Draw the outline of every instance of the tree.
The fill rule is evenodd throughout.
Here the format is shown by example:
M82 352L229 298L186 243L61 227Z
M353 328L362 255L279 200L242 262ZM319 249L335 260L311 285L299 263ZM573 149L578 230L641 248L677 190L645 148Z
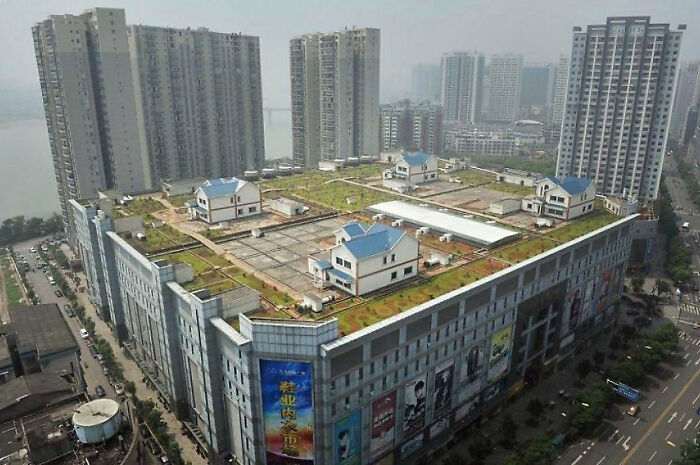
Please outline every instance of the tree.
M592 367L591 366L590 362L586 359L584 359L579 362L576 367L576 371L578 376L582 379L586 377L590 372Z
M468 449L471 456L476 463L482 463L483 459L487 457L492 451L492 446L491 442L489 438L484 436L478 436L469 444Z
M633 289L636 294L640 294L641 293L643 289L644 281L643 277L639 275L635 275L632 279L632 285Z
M512 416L510 414L506 414L503 418L501 426L502 436L502 442L503 446L510 449L514 447L516 443L516 436L517 426L513 420Z
M532 418L537 419L543 413L544 409L544 404L537 398L532 398L528 403L525 410L529 413Z
M130 394L132 397L135 396L136 390L136 386L134 382L130 380L126 380L124 384L124 388L126 392Z
M593 356L593 360L596 365L596 366L600 366L604 363L605 357L605 353L600 351L596 350L595 349Z
M518 455L514 454L510 454L512 455L507 456L504 462L503 461L503 465L523 465L523 463Z
M529 442L527 448L523 451L521 464L526 465L550 465L556 457L556 451L554 446L546 434L542 433L537 433Z
M672 289L671 288L667 281L661 279L657 279L656 283L657 291L657 295L670 293Z

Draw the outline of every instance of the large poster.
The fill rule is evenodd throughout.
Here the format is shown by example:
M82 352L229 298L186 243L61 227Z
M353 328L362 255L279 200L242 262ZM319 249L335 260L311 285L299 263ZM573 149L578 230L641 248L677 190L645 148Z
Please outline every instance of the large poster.
M596 311L596 315L602 313L605 309L607 301L611 279L612 269L606 269L599 278L599 286L597 286L598 292L598 296L595 309Z
M422 448L425 438L425 432L421 432L406 440L402 445L400 449L400 456L402 460L409 456L414 452Z
M459 421L463 419L471 416L477 412L479 408L480 404L479 399L480 401L479 395L476 395L470 399L462 405L455 410L455 422Z
M334 465L359 465L361 462L361 410L357 410L356 412L338 421L334 425L333 438L334 436Z
M562 334L566 334L569 332L574 330L577 326L579 322L582 300L582 293L580 289L576 289L570 291L567 297L565 313L568 317L568 326L566 326L567 330Z
M488 384L493 384L502 378L506 373L508 368L512 336L512 326L508 326L491 335L491 348L489 361L488 380Z
M445 416L434 423L430 426L429 431L429 438L430 440L434 439L444 432L447 431L450 425L450 416Z
M370 453L373 458L393 449L394 448L395 432L396 414L395 416L397 392L394 390L383 395L372 402Z
M588 281L585 286L585 290L583 302L581 308L581 316L579 319L579 324L587 321L593 316L593 312L595 303L594 294L596 287L596 282L599 278L593 278Z
M404 438L411 435L425 426L426 404L426 381L427 377L425 373L424 375L411 381L405 385L404 401L405 405L404 424L403 423Z
M481 390L482 378L482 373L484 357L484 347L481 345L474 345L466 351L462 353L461 358L460 382L459 395L459 402L463 402Z
M433 418L436 419L450 412L452 404L452 395L454 376L454 358L444 362L440 365L436 367L434 381L434 395Z
M268 360L260 359L260 372L263 416L267 464L293 465L312 465L314 461L313 430L312 367L309 362Z
M482 393L483 404L487 403L493 399L502 392L505 385L505 380L502 380L486 388Z

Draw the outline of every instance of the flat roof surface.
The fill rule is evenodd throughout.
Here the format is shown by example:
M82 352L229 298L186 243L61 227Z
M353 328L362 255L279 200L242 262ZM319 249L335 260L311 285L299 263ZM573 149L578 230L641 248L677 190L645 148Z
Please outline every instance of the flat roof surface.
M101 424L111 419L119 411L119 404L111 399L103 398L93 400L82 405L77 409L73 415L72 419L75 426L82 426L87 427Z
M11 321L8 332L16 333L21 347L38 347L39 352L45 355L71 350L79 351L79 347L71 331L60 312L57 304L42 304L31 306L20 305L11 307L9 310Z
M404 219L415 224L429 227L474 242L488 246L505 241L514 240L521 236L518 232L444 212L431 208L423 207L402 201L397 200L376 204L368 207L372 210L395 218Z

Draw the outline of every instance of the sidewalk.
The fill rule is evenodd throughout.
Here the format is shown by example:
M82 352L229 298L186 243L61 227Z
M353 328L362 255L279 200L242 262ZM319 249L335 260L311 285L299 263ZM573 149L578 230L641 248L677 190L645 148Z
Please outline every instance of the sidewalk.
M181 425L179 420L158 401L157 391L150 389L142 380L144 375L134 361L126 357L123 349L119 345L109 326L97 314L95 307L89 299L87 292L76 292L76 296L86 311L86 315L91 317L95 324L95 333L107 341L113 348L115 360L122 365L125 379L133 382L136 386L136 396L142 400L151 399L163 413L163 419L167 425L170 433L181 448L182 457L185 462L190 461L193 465L200 464L207 464L206 460L196 453L196 445L191 439L181 433ZM75 273L80 276L82 282L86 282L84 273ZM63 249L66 254L72 258L72 252Z

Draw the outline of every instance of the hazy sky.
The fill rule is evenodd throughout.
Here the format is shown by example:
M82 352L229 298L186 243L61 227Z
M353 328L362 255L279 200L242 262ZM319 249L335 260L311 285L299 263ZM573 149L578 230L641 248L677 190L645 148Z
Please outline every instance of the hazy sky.
M476 49L486 54L512 52L523 54L526 62L555 61L561 53L569 53L572 26L604 23L606 16L649 15L655 22L668 22L675 28L680 23L687 23L688 27L683 39L683 59L700 59L700 0L482 0L440 1L322 0L239 1L235 0L155 0L113 1L107 4L86 0L0 0L0 80L0 84L39 89L30 26L51 14L76 13L94 6L125 8L127 23L180 27L207 27L216 32L238 32L260 36L264 105L289 107L289 69L288 42L291 37L308 32L336 30L348 26L381 28L381 84L382 100L397 98L410 90L411 66L417 63L438 62L443 52Z

